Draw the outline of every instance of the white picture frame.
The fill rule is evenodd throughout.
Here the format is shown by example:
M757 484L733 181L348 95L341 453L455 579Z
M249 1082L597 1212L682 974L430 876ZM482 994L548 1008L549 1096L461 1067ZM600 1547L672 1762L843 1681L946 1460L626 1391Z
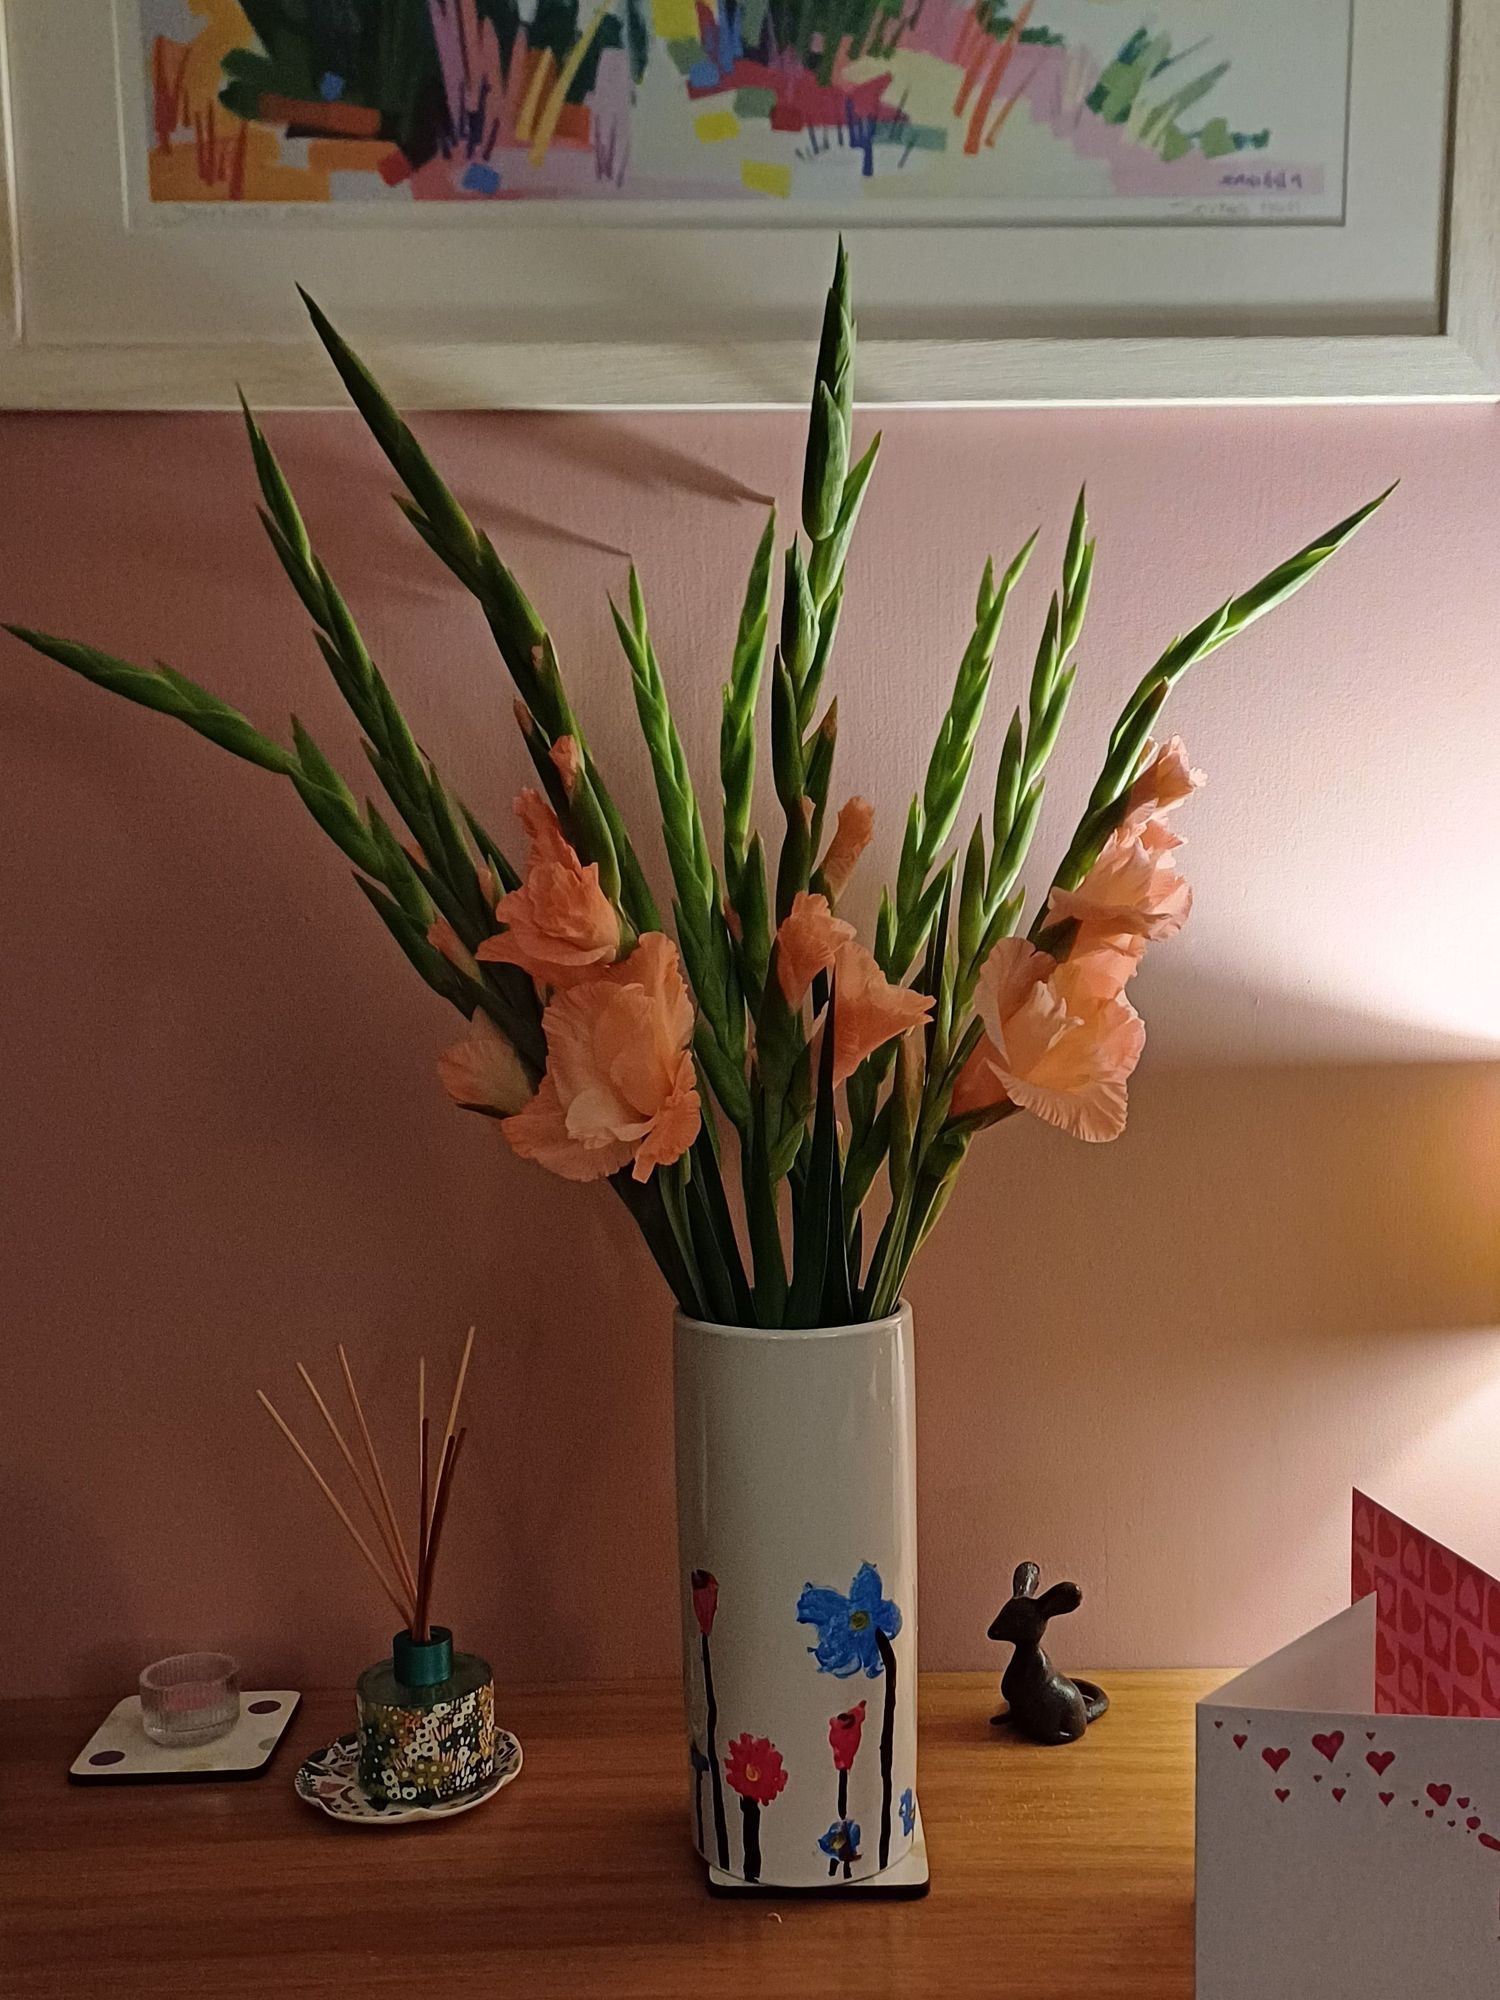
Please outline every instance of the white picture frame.
M522 276L481 289L497 240L471 208L424 235L273 210L198 231L128 228L129 146L99 144L62 186L35 134L45 130L46 37L66 36L75 90L94 93L96 130L132 115L120 12L130 0L0 0L0 407L68 409L215 409L232 407L237 384L262 408L337 407L341 394L324 356L291 311L291 278L304 275L405 408L670 408L796 406L805 399L831 226L714 232L702 226L589 228L512 207L505 258ZM1043 272L1020 331L988 335L984 246L997 232L961 224L913 229L850 228L862 336L856 395L865 406L1500 400L1500 0L1382 0L1356 0L1350 161L1359 153L1362 111L1379 138L1350 184L1375 189L1362 214L1352 198L1345 231L1166 228L1026 231L1027 266ZM1059 282L1058 337L1048 337L1047 266L1065 280L1083 238L1147 271L1158 300L1195 264L1243 297L1215 314L1205 295L1172 331L1172 308L1158 306L1139 329L1113 330L1129 311L1100 313L1100 331ZM1399 116L1412 74L1396 39L1398 22L1453 20L1445 114ZM697 299L722 292L722 324L706 317L688 338L636 331L620 315L690 279ZM1403 258L1397 309L1351 291L1301 304L1298 271L1367 271L1387 246ZM514 327L519 300L541 297L553 272L582 298L562 339L544 325L496 339L491 323ZM422 297L455 297L453 327L402 316L401 272L420 265ZM142 338L130 312L134 263L152 263L141 283L175 302ZM1283 262L1281 317L1305 323L1283 332L1255 297L1257 259ZM339 296L339 270L380 274L378 295L351 279L349 302Z

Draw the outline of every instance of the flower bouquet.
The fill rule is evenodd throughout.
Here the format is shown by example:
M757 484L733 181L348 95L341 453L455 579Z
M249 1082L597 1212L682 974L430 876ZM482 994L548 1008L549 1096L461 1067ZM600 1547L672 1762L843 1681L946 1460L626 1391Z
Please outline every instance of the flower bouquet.
M295 718L288 747L170 666L141 667L69 640L9 627L37 651L290 781L415 971L469 1023L438 1069L454 1103L494 1119L513 1152L571 1181L604 1181L630 1210L679 1307L679 1441L701 1490L682 1490L685 1628L691 1570L717 1575L724 1623L785 1616L796 1667L798 1589L874 1565L911 1593L907 1480L886 1509L854 1459L831 1481L826 1451L816 1478L844 1507L813 1506L787 1412L818 1424L811 1451L848 1417L849 1382L789 1376L793 1332L865 1335L855 1370L872 1367L869 1339L893 1341L871 1406L909 1468L910 1367L900 1301L908 1267L940 1218L970 1148L984 1131L1021 1112L1093 1142L1117 1136L1145 1031L1127 992L1147 945L1180 931L1190 905L1171 817L1201 782L1178 739L1160 740L1163 708L1180 677L1306 583L1380 503L1365 505L1170 643L1126 699L1067 847L1031 909L1021 882L1072 689L1096 550L1080 495L1024 696L1011 713L992 786L955 847L1003 621L1038 537L980 577L971 633L868 940L839 911L872 830L872 808L857 794L836 803L837 700L825 699L851 540L880 449L878 434L855 456L849 270L841 247L821 327L803 475L800 528L779 552L774 510L752 556L722 702L715 840L676 730L638 575L612 610L655 780L671 886L670 928L577 710L549 630L484 532L469 519L365 366L309 298L315 331L403 488L396 500L414 530L477 602L516 690L515 717L538 781L516 801L524 848L504 846L446 782L411 730L309 533L265 434L245 408L266 533L351 711L390 811L356 794ZM716 1424L715 1370L752 1369L734 1394L782 1439L789 1537L834 1511L853 1524L800 1562L783 1610L732 1608L734 1556L701 1437ZM769 837L751 824L757 753L765 711L779 823ZM719 1704L736 1736L768 1741L750 1689L731 1689L720 1657ZM855 1865L854 1807L841 1806L833 1847L810 1841L809 1869ZM787 1826L802 1753L781 1716L777 1826ZM826 1708L804 1753L823 1838L828 1802L809 1774L828 1754ZM835 1669L889 1673L888 1644ZM686 1358L694 1328L739 1338ZM890 1820L892 1748L885 1745L884 1820Z

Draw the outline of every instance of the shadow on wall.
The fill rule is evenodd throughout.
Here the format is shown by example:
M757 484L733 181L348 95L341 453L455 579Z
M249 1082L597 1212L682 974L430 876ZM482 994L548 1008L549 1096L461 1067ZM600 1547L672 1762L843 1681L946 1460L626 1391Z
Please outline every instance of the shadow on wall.
M1500 1064L1149 1068L1134 1086L1131 1128L1116 1146L1088 1150L1021 1120L975 1157L912 1290L920 1328L925 1651L948 1665L987 1664L982 1634L1000 1584L1021 1557L1084 1582L1087 1602L1068 1632L1072 1656L1102 1665L1246 1662L1347 1601L1349 1487L1406 1463L1459 1412L1493 1414L1490 1450L1457 1451L1428 1481L1433 1501L1451 1510L1431 1526L1453 1542L1500 1507L1500 1385L1500 1232L1493 1165L1500 1142Z

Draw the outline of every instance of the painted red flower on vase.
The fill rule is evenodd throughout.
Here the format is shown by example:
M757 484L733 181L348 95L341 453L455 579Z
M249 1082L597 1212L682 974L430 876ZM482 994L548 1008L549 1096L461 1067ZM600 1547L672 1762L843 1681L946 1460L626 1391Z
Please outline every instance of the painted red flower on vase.
M836 1715L829 1722L829 1738L835 1769L842 1772L851 1770L859 1750L867 1703L862 1700L851 1708Z
M763 1807L772 1803L786 1787L787 1773L780 1753L768 1739L751 1737L747 1732L729 1744L725 1764L725 1776L730 1786L743 1798Z
M701 1634L706 1637L711 1634L716 1614L718 1595L718 1582L713 1574L701 1569L695 1569L690 1574L690 1584L694 1615Z

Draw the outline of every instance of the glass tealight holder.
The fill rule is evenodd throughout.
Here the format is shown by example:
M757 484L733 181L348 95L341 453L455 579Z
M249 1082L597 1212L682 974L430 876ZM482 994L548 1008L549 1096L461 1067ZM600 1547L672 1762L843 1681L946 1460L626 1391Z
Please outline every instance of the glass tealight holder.
M189 1747L213 1741L233 1728L240 1714L239 1662L222 1653L200 1652L169 1657L147 1667L141 1674L139 1684L142 1724L147 1737L165 1747Z

